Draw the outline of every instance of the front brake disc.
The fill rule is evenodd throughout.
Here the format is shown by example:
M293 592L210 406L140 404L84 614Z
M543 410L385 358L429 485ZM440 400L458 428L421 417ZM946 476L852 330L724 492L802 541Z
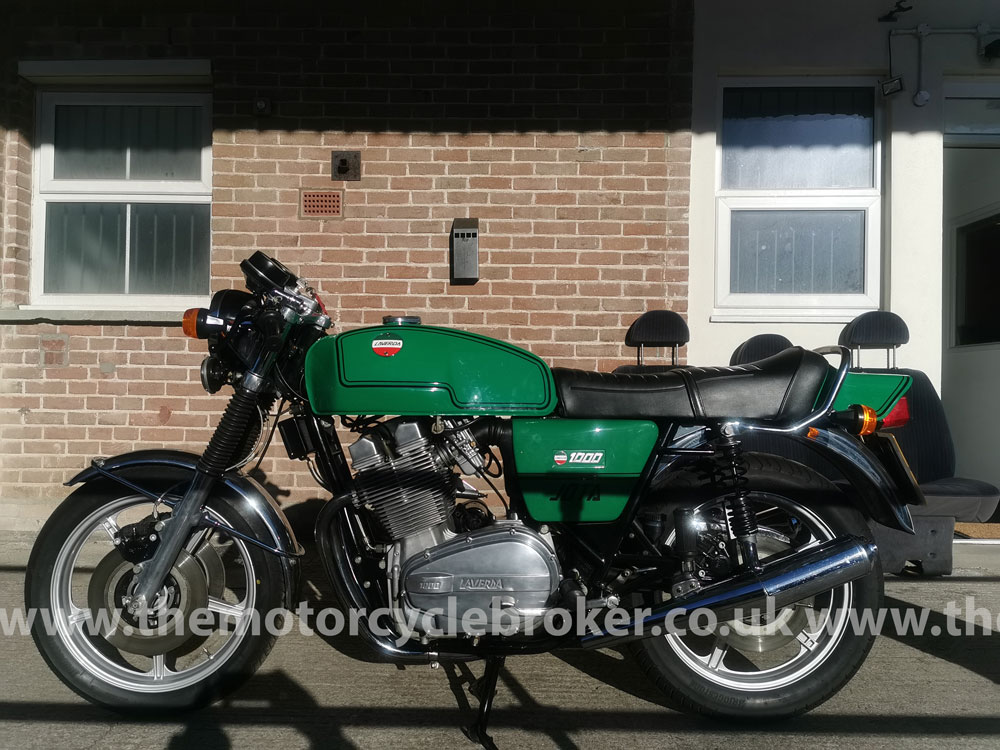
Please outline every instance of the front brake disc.
M196 610L206 608L208 604L209 588L205 569L196 557L184 550L180 553L163 586L150 607L144 621L127 612L124 599L132 594L136 579L133 563L126 561L116 549L101 560L96 567L88 588L88 602L92 619L99 627L99 635L115 648L128 653L149 656L164 654L177 650L196 636L191 631L189 617Z

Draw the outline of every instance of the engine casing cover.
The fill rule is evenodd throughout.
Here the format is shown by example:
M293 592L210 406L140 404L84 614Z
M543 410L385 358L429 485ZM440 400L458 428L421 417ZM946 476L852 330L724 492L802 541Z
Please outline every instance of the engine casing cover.
M463 534L411 557L404 563L401 573L403 602L407 617L421 633L433 629L452 636L477 635L483 631L461 626L464 613L477 609L493 622L492 613L498 608L503 611L505 623L517 623L514 630L523 631L530 621L543 616L555 599L559 581L559 568L554 551L544 537L519 521L498 521L490 526Z

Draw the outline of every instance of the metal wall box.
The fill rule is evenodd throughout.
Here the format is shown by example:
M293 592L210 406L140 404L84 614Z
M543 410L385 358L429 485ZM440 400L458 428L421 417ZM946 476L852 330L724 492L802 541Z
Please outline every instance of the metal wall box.
M361 151L331 151L331 180L336 181L357 181L361 180Z
M450 239L449 257L450 263L450 283L456 285L473 285L479 280L479 221L475 218L458 218L453 221Z

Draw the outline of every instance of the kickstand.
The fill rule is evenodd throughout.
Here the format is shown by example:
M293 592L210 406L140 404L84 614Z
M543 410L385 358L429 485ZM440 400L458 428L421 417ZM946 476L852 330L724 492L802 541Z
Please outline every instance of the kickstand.
M496 746L487 732L488 724L495 694L499 673L505 662L505 657L487 657L484 675L469 690L480 700L480 704L476 721L467 727L463 727L463 732L471 741L480 745L488 750L496 750Z

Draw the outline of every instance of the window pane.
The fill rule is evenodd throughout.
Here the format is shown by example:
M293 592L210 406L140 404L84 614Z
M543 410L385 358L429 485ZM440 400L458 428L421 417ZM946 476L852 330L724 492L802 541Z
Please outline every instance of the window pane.
M1000 134L1000 99L956 99L950 98L945 100L944 106L945 114L945 132L949 134Z
M201 150L206 144L203 123L203 108L195 106L170 106L60 105L55 107L54 155L54 178L62 179L198 180L201 176Z
M958 229L956 289L956 344L961 346L996 342L1000 340L1000 320L997 315L996 304L996 281L1000 271L1000 214Z
M54 177L58 179L124 179L126 175L126 149L124 121L126 108L115 106L91 106L61 105L55 107L54 148Z
M733 293L822 294L852 294L864 292L864 270L865 212L861 210L734 210L731 214L731 251L730 288Z
M63 203L51 202L46 205L44 291L48 293L121 293L125 291L125 205L113 203Z
M862 188L874 186L874 101L872 89L837 87L752 87L748 88L725 88L723 96L722 142L723 146L722 187L729 189Z
M130 178L146 180L198 180L201 173L201 150L203 143L202 108L191 106L143 106L133 108L136 120L136 134L132 144Z
M210 207L206 204L132 204L131 227L130 276L129 289L130 293L156 294L205 294L209 293L210 261Z

